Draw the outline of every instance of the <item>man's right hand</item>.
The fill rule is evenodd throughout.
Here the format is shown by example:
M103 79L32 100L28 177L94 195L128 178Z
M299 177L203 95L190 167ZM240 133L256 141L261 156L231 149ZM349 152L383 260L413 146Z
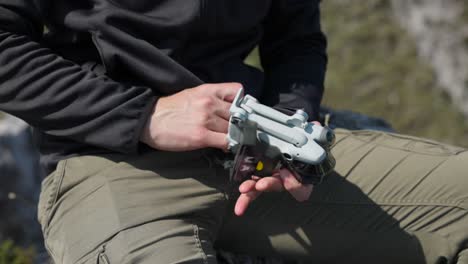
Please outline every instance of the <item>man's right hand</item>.
M182 91L173 95L160 98L154 107L153 112L146 124L141 136L139 140L156 149L171 151L187 151L209 147L218 148L223 150L227 150L228 143L226 137L228 130L230 113L229 109L238 91L242 86L238 83L221 83L219 84L206 84Z

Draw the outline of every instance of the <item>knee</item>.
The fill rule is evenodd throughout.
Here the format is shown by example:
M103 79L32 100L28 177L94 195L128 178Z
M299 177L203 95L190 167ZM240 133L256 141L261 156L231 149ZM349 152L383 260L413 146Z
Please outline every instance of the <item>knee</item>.
M450 172L454 174L456 181L452 184L457 187L455 187L457 197L460 202L459 206L465 210L468 210L468 191L467 193L468 187L468 151L460 153L453 158L453 162L448 164L449 166L447 167Z

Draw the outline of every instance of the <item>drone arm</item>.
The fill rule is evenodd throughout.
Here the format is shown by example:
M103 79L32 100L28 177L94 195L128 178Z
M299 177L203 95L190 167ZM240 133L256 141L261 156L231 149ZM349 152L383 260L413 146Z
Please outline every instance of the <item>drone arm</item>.
M306 144L308 140L306 136L302 133L296 129L283 124L281 124L272 120L256 114L250 114L248 117L249 120L257 124L258 129L274 136L298 147L302 146Z

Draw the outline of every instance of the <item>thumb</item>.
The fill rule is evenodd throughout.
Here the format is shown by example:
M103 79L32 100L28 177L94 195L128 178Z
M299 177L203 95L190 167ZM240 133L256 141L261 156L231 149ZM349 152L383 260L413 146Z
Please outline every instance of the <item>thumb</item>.
M280 172L280 176L283 182L284 187L297 201L301 202L305 201L309 198L311 194L313 189L313 185L308 184L304 185L297 180L293 173L287 169L281 169Z

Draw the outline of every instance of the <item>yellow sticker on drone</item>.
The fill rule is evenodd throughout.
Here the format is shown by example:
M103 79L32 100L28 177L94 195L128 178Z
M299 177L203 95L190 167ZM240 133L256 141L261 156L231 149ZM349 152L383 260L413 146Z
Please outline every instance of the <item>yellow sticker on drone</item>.
M256 170L259 171L263 170L264 166L263 162L260 161L257 163Z

